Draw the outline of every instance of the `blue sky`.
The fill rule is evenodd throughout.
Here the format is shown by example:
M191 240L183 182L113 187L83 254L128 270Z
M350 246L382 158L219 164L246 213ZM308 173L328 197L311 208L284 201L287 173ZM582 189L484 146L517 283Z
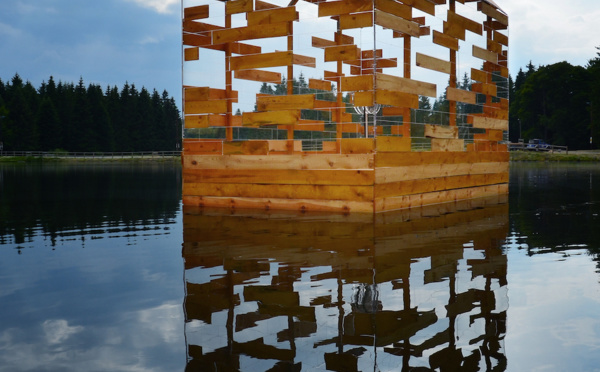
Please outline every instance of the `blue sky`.
M180 103L181 97L180 0L175 0L12 0L0 2L0 78L6 82L17 72L36 87L51 75L58 81L77 82L81 76L85 82L122 87L125 81L151 89L166 90ZM596 0L536 0L496 0L497 4L510 15L510 68L513 76L531 60L536 65L567 61L575 65L585 65L596 53L595 47L600 45L600 1Z

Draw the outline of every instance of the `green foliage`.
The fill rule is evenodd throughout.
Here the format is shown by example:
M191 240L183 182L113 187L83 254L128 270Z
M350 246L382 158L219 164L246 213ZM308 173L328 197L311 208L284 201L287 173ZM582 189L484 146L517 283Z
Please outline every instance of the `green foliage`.
M107 87L104 92L99 85L89 84L87 88L81 77L77 85L71 83L55 82L52 76L36 90L29 82L24 82L17 73L8 84L0 80L0 142L3 142L5 151L52 151L59 148L63 151L99 152L122 151L171 151L181 148L181 116L173 98L165 91L161 94L155 90L151 92L143 88L139 92L133 84L126 83L121 91L116 87Z

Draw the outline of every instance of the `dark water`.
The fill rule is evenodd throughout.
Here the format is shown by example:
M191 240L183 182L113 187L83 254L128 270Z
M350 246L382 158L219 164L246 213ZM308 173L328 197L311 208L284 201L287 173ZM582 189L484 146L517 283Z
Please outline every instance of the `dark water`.
M511 172L510 196L380 216L374 222L361 216L291 215L287 213L224 212L217 210L200 210L181 206L181 170L174 162L164 164L0 165L0 371L313 371L535 371L594 371L600 367L600 287L598 271L600 240L600 187L600 165L513 165Z

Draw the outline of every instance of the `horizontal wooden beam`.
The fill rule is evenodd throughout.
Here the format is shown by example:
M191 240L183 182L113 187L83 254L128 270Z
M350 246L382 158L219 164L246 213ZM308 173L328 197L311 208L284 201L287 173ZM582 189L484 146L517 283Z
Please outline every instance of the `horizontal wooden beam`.
M346 185L365 186L374 184L375 170L333 170L269 169L199 169L186 171L183 176L184 182L193 183L218 183L275 184L304 185ZM262 142L260 141L247 141L250 142Z

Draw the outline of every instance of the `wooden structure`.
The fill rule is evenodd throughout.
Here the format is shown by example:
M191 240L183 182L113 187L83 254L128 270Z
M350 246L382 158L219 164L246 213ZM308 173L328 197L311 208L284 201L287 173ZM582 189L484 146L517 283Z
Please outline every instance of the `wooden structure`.
M183 204L210 207L337 211L374 213L506 193L508 192L508 150L503 140L507 138L508 120L507 15L491 0L190 0L183 0L183 67L184 99ZM436 102L430 107L430 97Z
M509 232L508 204L497 204L503 198L497 196L485 202L481 199L458 202L459 212L431 206L417 209L429 218L419 218L410 210L378 214L369 220L362 214L316 216L310 213L271 211L245 213L183 206L184 241L182 251L185 268L185 328L188 362L186 370L335 371L384 370L430 370L453 371L505 370L507 362L504 347L508 306L507 283L507 257L501 247Z

